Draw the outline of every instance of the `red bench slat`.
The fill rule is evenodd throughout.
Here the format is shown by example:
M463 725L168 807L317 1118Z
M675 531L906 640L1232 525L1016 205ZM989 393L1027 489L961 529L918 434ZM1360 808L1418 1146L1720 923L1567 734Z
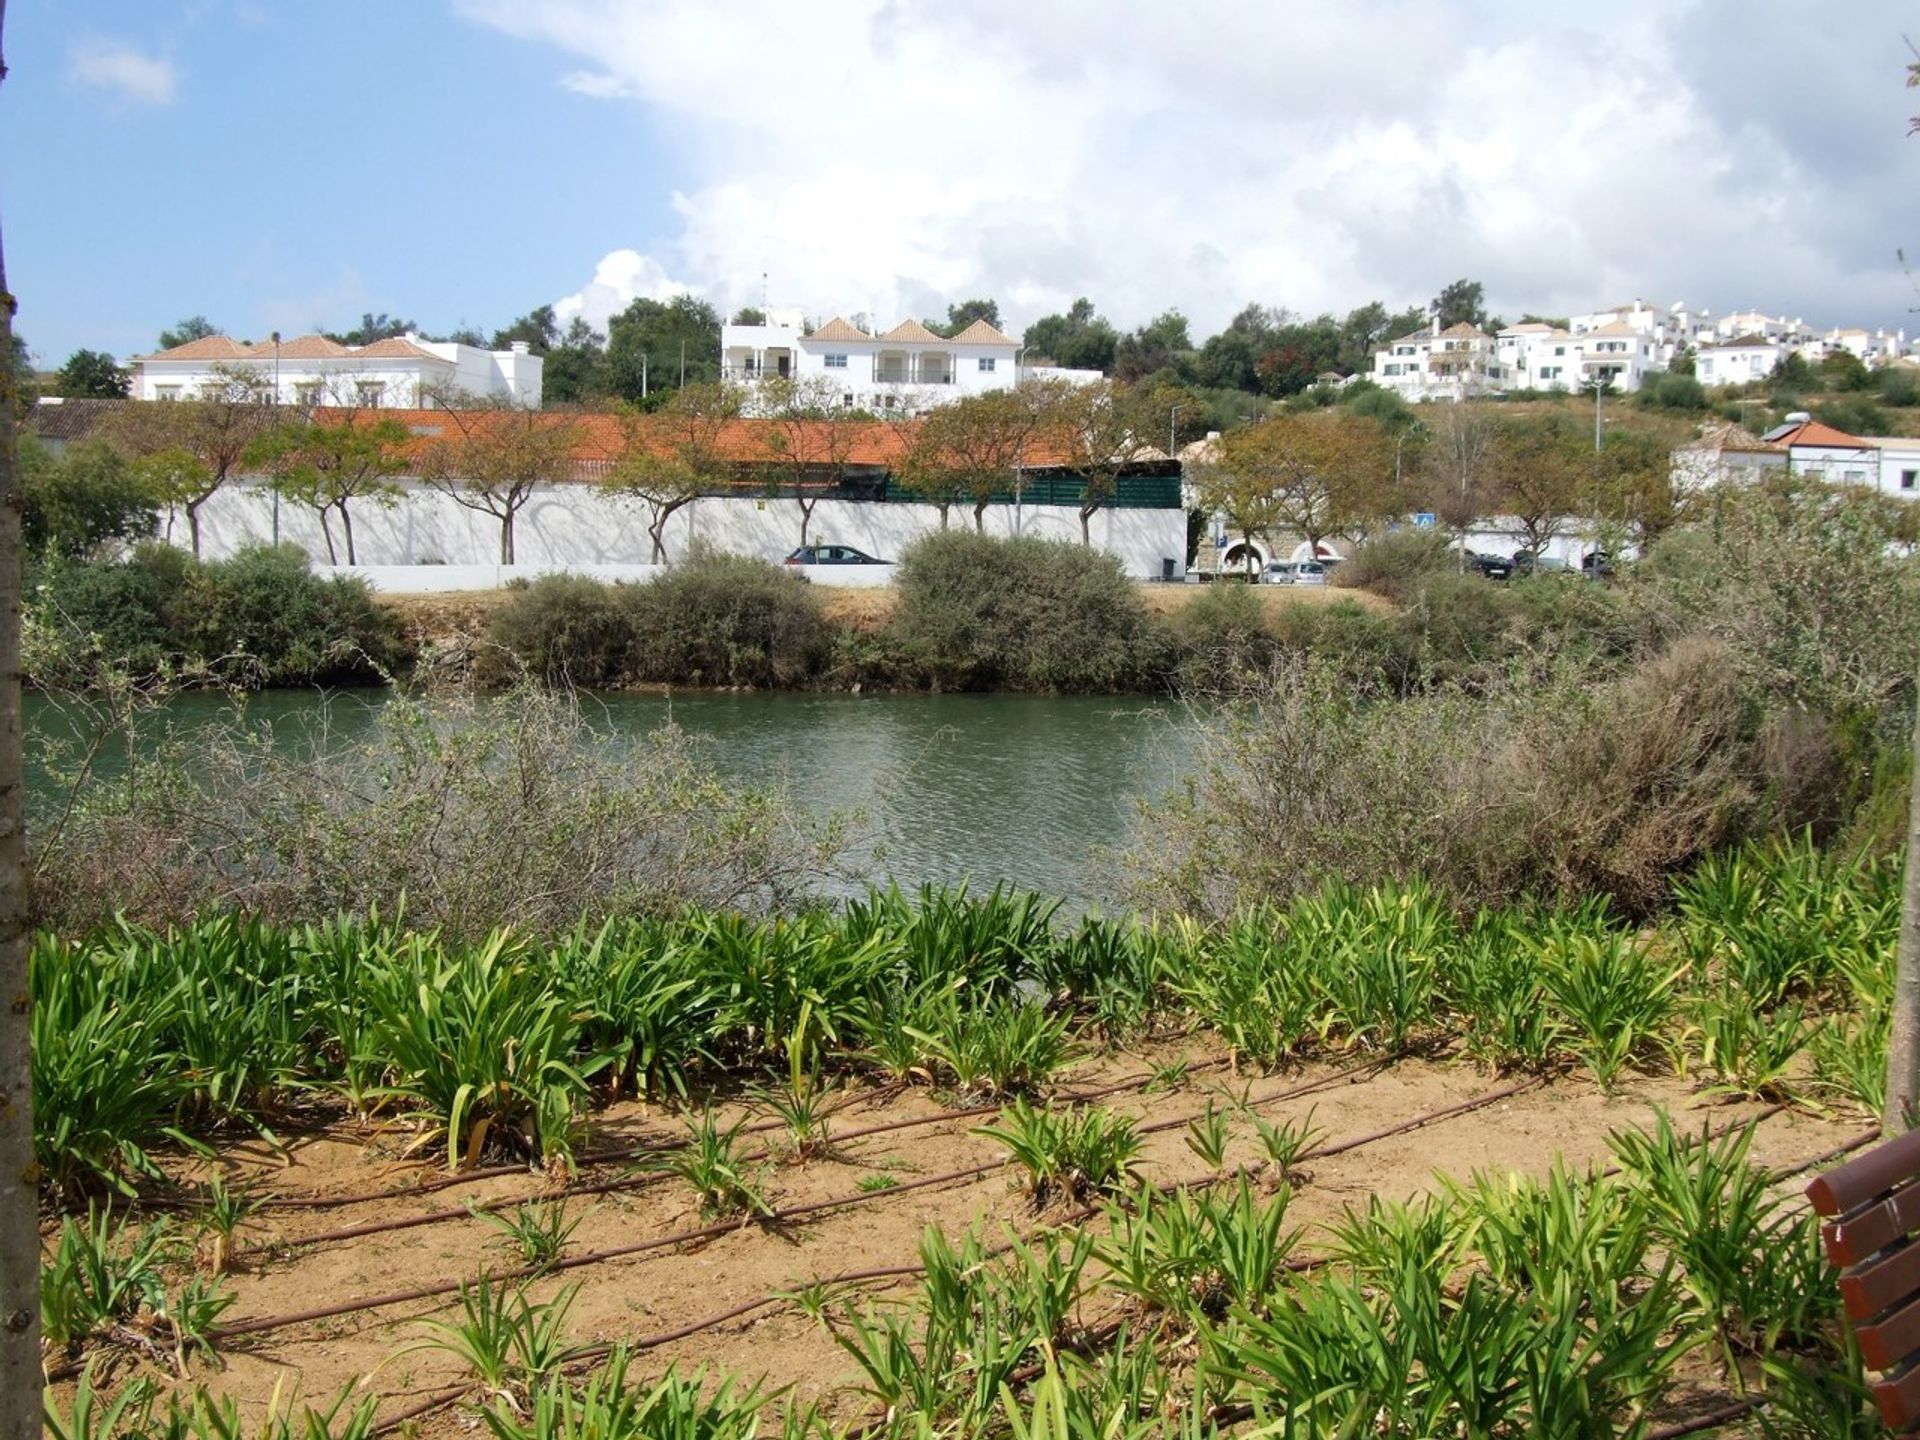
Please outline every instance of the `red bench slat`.
M1839 1286L1848 1317L1858 1324L1869 1322L1889 1309L1920 1294L1920 1244L1911 1243L1879 1260L1840 1275Z
M1898 1432L1920 1421L1920 1368L1909 1371L1894 1379L1879 1381L1873 1386L1884 1424Z
M1829 1222L1821 1228L1829 1259L1837 1266L1849 1266L1863 1262L1920 1226L1920 1185L1911 1185L1880 1202L1843 1219Z
M1850 1162L1814 1178L1804 1190L1819 1215L1830 1218L1843 1215L1920 1175L1920 1128L1871 1149Z

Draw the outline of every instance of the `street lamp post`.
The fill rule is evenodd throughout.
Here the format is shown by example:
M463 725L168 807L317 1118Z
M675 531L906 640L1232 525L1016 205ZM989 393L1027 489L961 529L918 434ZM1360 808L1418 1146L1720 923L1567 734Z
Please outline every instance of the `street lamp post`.
M274 347L274 370L273 403L277 406L280 400L280 357L281 333L277 329L270 334ZM277 484L272 487L272 542L276 548L280 543L280 492Z
M1176 421L1178 413L1184 406L1180 404L1175 404L1170 407L1168 459L1173 459L1176 455Z
M1606 374L1604 370L1597 372L1591 384L1595 395L1595 415L1594 444L1596 453L1602 449L1602 398L1608 382Z

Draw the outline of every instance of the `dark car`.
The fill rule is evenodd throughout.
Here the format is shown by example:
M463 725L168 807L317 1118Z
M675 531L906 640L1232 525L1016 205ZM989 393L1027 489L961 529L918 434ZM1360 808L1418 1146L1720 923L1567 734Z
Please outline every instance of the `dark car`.
M800 547L787 556L784 563L788 565L883 565L891 563L871 556L853 547L841 545L809 545Z
M1580 568L1588 577L1596 579L1610 579L1614 574L1614 566L1612 557L1607 551L1597 550L1583 557Z
M1513 574L1514 563L1507 558L1494 554L1471 552L1467 558L1468 568L1491 580L1506 580Z

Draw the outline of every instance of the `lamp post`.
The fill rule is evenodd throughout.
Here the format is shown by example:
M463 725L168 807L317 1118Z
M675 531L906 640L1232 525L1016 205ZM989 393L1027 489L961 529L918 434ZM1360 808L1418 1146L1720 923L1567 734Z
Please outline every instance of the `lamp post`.
M1591 383L1595 397L1594 447L1597 454L1602 448L1602 397L1608 383L1607 372L1603 369L1597 372Z
M1176 454L1176 423L1178 412L1185 407L1181 404L1175 404L1170 407L1168 459L1174 459Z
M644 351L641 356L642 362L642 399L646 399L648 392L648 356Z
M270 334L274 347L274 372L273 403L277 406L280 399L280 355L281 333L277 329ZM272 543L277 548L280 543L280 492L277 484L272 487Z

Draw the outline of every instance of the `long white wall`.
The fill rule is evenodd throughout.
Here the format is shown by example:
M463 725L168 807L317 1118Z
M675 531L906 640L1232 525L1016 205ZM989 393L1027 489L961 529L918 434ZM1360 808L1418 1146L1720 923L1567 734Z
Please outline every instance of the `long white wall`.
M579 484L541 486L519 513L515 530L517 567L589 571L602 567L646 566L652 559L647 507ZM390 508L363 502L353 507L357 562L364 566L498 567L500 527L494 516L462 506L441 491L410 487L404 499ZM669 562L683 557L697 540L720 550L780 561L800 543L800 507L792 498L726 498L699 499L670 518L665 537ZM938 510L929 505L821 500L814 509L808 542L846 544L893 562L911 541L939 528ZM1186 515L1179 509L1101 510L1090 523L1092 544L1117 556L1130 575L1157 579L1167 558L1184 574ZM242 482L219 491L201 510L202 552L206 558L221 558L246 545L270 542L275 536L275 498L265 486ZM1078 512L1069 506L990 506L984 521L989 535L1020 534L1079 542ZM317 565L327 564L327 548L315 512L281 500L278 505L278 538L302 546ZM184 545L188 540L184 514L165 519L167 538ZM957 528L973 524L970 508L954 507L949 524ZM345 562L344 542L337 517L332 522L339 561Z

